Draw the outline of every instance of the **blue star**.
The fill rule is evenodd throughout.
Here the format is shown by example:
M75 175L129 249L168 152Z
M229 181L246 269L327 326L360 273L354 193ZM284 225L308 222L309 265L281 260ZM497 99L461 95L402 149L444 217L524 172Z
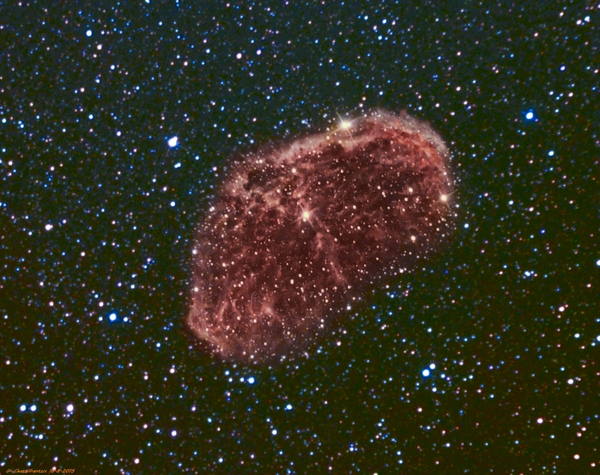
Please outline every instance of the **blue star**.
M534 110L535 109L529 109L523 113L526 120L529 121L537 121L538 119L538 118Z

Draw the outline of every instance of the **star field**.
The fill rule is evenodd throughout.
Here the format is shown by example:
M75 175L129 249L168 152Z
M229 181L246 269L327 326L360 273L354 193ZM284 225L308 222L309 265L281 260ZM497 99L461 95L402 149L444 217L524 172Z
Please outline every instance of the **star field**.
M0 6L0 463L1 471L63 469L86 473L450 474L597 473L600 465L598 383L600 254L598 4L558 1L531 6L512 2L441 7L433 2L162 2L146 1L105 4L13 2ZM210 204L229 157L241 157L275 141L285 141L350 122L364 111L380 107L426 120L448 142L456 189L445 201L458 214L456 234L447 248L348 306L346 319L332 334L308 346L307 354L283 365L255 367L223 362L196 348L183 329L189 301L193 238L200 216Z

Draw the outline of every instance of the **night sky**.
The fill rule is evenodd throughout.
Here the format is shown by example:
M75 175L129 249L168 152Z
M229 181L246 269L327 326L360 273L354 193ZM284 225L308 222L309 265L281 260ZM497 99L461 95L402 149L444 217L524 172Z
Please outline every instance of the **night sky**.
M0 470L64 468L80 473L165 474L384 474L485 473L586 474L600 471L599 423L600 267L599 7L589 2L460 2L464 7L441 8L434 2L295 2L147 1L34 3L13 0L0 7ZM458 212L457 231L445 249L366 295L331 334L309 345L307 355L273 367L226 363L197 348L183 328L189 303L192 238L231 157L241 157L267 144L325 130L379 106L429 121L448 143L456 186L450 205Z

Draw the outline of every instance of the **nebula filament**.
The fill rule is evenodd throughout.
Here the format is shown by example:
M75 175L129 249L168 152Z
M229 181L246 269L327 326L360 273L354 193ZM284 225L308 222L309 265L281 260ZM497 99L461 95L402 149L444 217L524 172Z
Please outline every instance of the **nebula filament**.
M448 199L453 193L448 150L442 139L430 126L403 113L398 115L381 110L376 110L332 130L271 147L270 151L249 156L244 160L230 163L228 175L220 185L195 237L190 305L186 323L196 337L207 342L214 352L228 360L251 363L277 362L306 347L313 339L326 331L352 301L369 289L408 269L447 240L454 227L454 213Z

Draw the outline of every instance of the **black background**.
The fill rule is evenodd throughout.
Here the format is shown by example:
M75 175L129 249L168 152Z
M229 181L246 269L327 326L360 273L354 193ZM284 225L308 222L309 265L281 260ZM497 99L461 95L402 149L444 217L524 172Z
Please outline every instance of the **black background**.
M595 473L598 469L598 383L600 235L598 135L598 10L584 2L457 2L451 9L440 2L180 2L4 2L0 12L0 470L72 468L78 473L367 473L558 473ZM195 227L229 156L243 154L261 145L325 129L377 106L429 120L449 143L457 188L451 203L459 214L458 231L450 248L367 296L332 336L309 347L309 356L276 368L259 368L221 363L194 349L181 329L187 305L191 245Z

